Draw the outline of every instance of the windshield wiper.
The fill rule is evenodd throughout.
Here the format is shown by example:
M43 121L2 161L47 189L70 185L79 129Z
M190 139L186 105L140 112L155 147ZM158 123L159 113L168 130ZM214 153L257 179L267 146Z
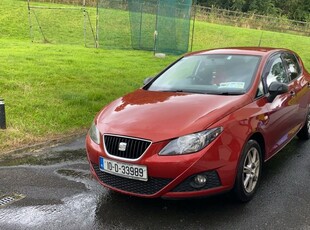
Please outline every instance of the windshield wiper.
M160 90L163 92L184 92L186 91L182 90L176 89L178 90Z
M223 92L219 92L215 94L224 95L241 95L245 93L246 92L230 92L227 91Z
M160 90L163 92L175 92L188 93L201 94L205 94L205 91L190 90L182 90L179 89L175 90Z

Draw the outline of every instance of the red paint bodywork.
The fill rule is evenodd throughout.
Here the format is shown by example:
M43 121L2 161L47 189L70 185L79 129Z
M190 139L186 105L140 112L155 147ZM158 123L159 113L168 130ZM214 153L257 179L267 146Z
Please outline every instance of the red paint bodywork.
M310 94L309 85L310 75L304 68L300 58L299 62L303 69L301 76L289 84L290 91L294 90L297 95L293 97L288 93L277 96L272 103L267 101L266 95L255 99L256 92L266 63L270 56L283 50L264 48L232 48L197 52L185 55L208 54L247 54L261 56L261 61L251 88L246 94L230 96L149 91L142 89L130 93L106 106L95 118L95 122L101 134L101 145L96 145L87 134L86 145L88 160L92 163L98 164L99 156L110 158L105 151L102 138L102 134L113 134L144 139L152 141L152 145L142 157L135 161L123 159L119 161L147 166L149 177L171 178L172 182L156 193L151 195L134 194L111 187L103 183L97 178L103 185L112 189L126 194L145 197L157 197L178 198L211 195L232 189L234 185L240 155L247 140L254 138L260 143L264 156L264 161L268 160L288 143L304 125L309 107ZM185 135L220 126L224 128L223 132L207 147L196 153L173 156L161 156L157 154L172 139ZM187 192L170 192L173 188L190 176L201 172L216 170L221 182L221 186L201 191ZM97 177L91 164L93 175Z

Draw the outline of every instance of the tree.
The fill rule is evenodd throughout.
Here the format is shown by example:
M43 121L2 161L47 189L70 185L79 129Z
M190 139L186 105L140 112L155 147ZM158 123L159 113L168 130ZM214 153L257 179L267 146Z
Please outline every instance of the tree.
M244 11L243 9L246 4L246 0L232 0L231 7L232 10L243 11Z
M274 15L272 16L278 15L280 10L275 5L275 0L248 0L247 3L247 9L244 11L249 11L254 12L258 14L269 15Z
M281 15L285 16L290 19L302 21L306 21L310 22L310 0L197 0L197 3L205 6L212 7L212 6L224 9L241 11L244 12L253 12L259 14L277 16Z

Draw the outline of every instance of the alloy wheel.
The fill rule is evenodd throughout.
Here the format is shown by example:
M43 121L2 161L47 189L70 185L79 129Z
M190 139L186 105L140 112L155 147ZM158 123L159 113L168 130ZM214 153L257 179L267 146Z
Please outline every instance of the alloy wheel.
M247 193L251 193L255 188L257 184L260 172L260 161L259 152L254 146L247 151L243 166L243 170L242 179L244 188Z

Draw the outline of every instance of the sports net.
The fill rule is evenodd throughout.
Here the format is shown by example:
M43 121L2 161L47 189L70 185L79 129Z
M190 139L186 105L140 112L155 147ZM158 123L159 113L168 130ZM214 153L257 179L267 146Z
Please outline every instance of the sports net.
M122 0L98 0L98 20L97 29L98 35L97 39L100 47L111 48L135 49L148 50L153 50L158 53L182 54L188 51L192 0L130 0L126 1Z
M30 34L33 42L37 42L61 44L84 44L88 47L94 47L95 43L95 31L92 25L90 16L94 18L96 17L96 13L93 9L90 15L87 9L76 6L72 6L60 7L55 4L48 6L40 6L37 4L32 4L29 8Z

